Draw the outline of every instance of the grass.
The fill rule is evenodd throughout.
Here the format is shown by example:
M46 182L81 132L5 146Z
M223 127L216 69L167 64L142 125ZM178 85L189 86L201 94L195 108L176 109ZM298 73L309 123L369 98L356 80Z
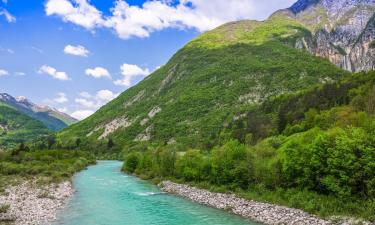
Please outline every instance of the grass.
M0 207L0 214L3 213L7 213L8 209L9 211L10 205L8 204L1 204Z

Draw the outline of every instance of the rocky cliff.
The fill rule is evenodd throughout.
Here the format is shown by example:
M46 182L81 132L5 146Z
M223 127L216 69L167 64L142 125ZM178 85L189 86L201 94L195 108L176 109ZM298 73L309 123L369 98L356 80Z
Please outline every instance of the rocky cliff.
M280 11L277 14L283 13L292 18L296 19L307 27L311 32L311 37L305 37L296 42L296 47L306 49L316 56L327 58L333 63L338 66L352 72L367 71L375 68L375 48L374 44L375 36L375 0L300 0L288 9Z

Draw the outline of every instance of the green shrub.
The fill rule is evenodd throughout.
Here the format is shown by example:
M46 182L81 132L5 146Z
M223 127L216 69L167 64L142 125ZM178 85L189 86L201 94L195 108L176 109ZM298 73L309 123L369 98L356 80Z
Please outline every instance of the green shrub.
M13 152L7 152L5 157L0 158L0 175L17 176L51 176L52 180L57 182L70 177L76 172L85 168L86 166L95 162L93 156L85 152L65 150L38 150L31 152L20 152L15 156L11 156Z
M125 158L125 161L123 166L123 170L130 173L134 173L138 166L140 161L140 154L135 152L134 152L127 154Z

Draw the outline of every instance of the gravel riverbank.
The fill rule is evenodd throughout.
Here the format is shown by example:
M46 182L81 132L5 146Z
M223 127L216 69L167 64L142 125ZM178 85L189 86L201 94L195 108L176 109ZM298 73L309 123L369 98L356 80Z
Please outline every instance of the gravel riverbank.
M235 214L252 220L258 222L269 225L319 225L342 224L342 225L357 224L358 221L347 219L343 221L335 223L321 219L315 216L300 210L286 207L272 204L258 202L236 197L235 195L219 193L215 193L205 190L200 189L187 185L174 183L169 181L164 181L159 184L162 191L175 194L201 204L220 209L223 209ZM360 224L371 224L366 222Z
M51 224L52 221L56 219L56 213L64 204L69 197L73 195L74 191L71 182L67 181L57 184L53 184L43 187L38 187L34 181L29 181L19 185L8 187L3 195L0 195L0 205L8 205L10 206L6 213L0 213L0 221L14 221L14 225L44 225Z

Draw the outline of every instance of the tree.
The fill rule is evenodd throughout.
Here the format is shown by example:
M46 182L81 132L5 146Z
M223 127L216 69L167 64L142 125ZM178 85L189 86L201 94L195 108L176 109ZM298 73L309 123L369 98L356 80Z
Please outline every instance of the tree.
M76 147L78 148L81 143L81 139L79 138L77 138L76 141Z
M110 138L108 139L107 148L109 149L113 148L115 144L114 143L112 139Z
M212 179L215 183L220 184L231 184L235 183L241 186L246 186L250 179L247 172L247 151L246 146L240 143L236 140L232 140L227 143L223 146L212 151Z
M202 173L203 165L203 156L200 152L199 150L189 150L180 158L179 159L176 164L176 170L178 175L183 178L187 181L201 181L201 177L203 177L205 173Z
M52 147L56 142L56 140L54 136L49 136L47 140L48 145L48 149L51 149Z
M129 153L125 158L124 170L130 173L134 173L138 166L140 161L140 157L138 153L132 152L133 153Z

